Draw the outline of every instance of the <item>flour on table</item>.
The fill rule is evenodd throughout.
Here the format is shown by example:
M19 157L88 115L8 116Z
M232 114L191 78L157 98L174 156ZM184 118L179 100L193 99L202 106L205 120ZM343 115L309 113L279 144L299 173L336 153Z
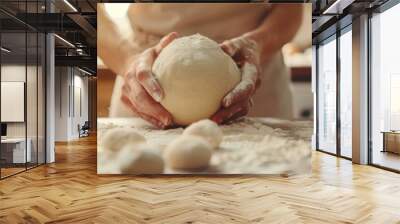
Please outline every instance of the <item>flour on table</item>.
M245 118L227 125L220 126L224 135L222 142L219 149L213 153L209 168L200 172L189 172L190 173L241 174L270 174L293 173L302 173L310 171L311 161L311 146L312 122L294 122L263 118ZM179 128L167 130L161 130L155 129L150 125L139 118L98 118L98 138L111 129L118 127L128 127L143 135L150 144L156 145L162 150L173 140L182 134L184 128ZM179 171L166 167L163 173L189 173L183 171ZM98 153L102 153L101 147L98 146Z

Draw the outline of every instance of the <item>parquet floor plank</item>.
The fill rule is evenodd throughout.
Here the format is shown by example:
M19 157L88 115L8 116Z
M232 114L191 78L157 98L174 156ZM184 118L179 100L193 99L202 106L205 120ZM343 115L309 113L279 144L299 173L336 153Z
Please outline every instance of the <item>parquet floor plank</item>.
M313 170L311 174L291 177L255 175L215 176L112 176L108 175L100 176L96 174L96 140L94 136L65 144L57 144L56 153L57 162L37 168L4 180L0 181L0 223L144 223L268 223L400 223L400 182L400 175L368 166L355 165L348 161L318 152L313 153Z

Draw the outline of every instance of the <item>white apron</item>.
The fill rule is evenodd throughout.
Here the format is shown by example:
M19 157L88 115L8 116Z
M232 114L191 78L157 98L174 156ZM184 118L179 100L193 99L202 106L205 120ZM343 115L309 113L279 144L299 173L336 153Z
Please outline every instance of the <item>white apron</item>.
M165 35L173 31L177 31L182 36L199 33L219 42L239 36L256 28L264 19L267 15L270 7L265 3L238 3L234 4L224 3L193 3L189 4L185 3L136 3L131 5L128 11L128 16L130 20L133 31L133 41L137 50L134 54L138 54L149 47L154 45ZM274 117L278 118L291 119L293 115L292 106L292 95L288 70L284 64L282 53L278 51L268 64L262 65L261 85L253 97L254 104L249 113L250 116ZM123 80L122 76L117 76L115 83L110 106L110 117L129 117L136 116L131 110L122 103L120 99Z

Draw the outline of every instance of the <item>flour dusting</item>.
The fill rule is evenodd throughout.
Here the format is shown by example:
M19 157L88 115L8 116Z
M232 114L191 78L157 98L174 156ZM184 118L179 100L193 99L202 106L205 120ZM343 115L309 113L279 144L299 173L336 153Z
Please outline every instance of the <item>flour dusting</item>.
M220 148L213 153L210 167L206 170L199 172L189 172L168 168L163 172L168 174L181 173L203 173L226 174L263 174L304 173L310 171L311 163L311 146L312 122L294 122L263 118L245 118L227 125L220 126L224 134ZM160 149L161 153L170 142L182 134L184 128L179 128L167 130L159 130L155 129L148 123L138 118L98 118L98 137L100 140L104 133L116 127L128 127L133 129L144 136L149 143L156 146ZM100 160L98 165L101 168L104 157L102 155L103 151L98 144L98 152Z

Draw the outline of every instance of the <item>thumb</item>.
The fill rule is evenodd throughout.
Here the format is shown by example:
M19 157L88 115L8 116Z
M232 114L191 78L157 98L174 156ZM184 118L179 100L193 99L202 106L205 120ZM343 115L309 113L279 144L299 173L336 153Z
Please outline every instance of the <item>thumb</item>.
M235 41L233 40L227 40L220 44L221 49L230 56L233 57L237 52L240 48L239 44Z

